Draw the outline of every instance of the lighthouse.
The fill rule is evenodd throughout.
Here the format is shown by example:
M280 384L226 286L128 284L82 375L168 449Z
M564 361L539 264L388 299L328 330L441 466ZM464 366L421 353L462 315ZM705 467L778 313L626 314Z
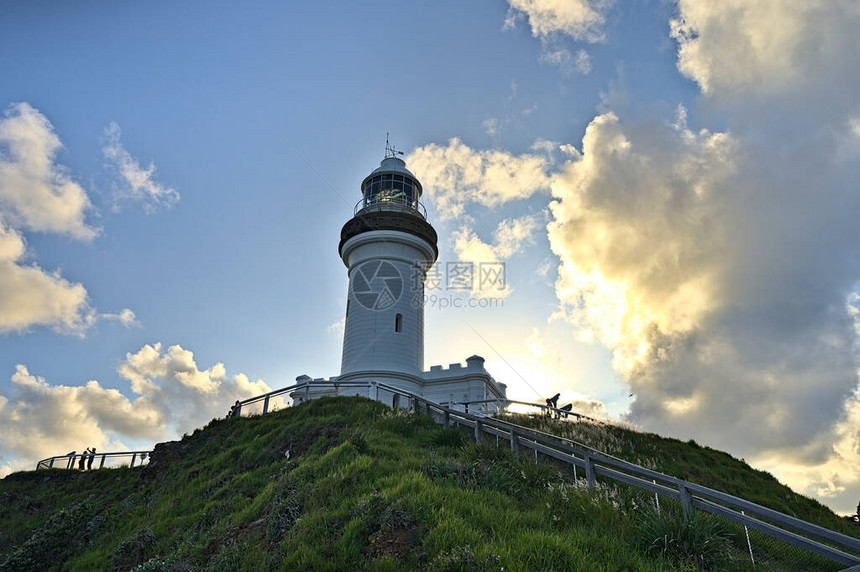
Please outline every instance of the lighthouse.
M482 356L473 355L465 359L466 367L459 362L424 369L424 340L425 282L428 270L436 263L439 255L437 233L428 221L426 210L421 201L424 187L394 149L386 143L386 152L379 166L363 179L360 186L361 198L355 206L352 217L342 226L338 251L349 277L340 376L313 378L304 374L297 377L297 389L290 394L294 404L329 395L366 395L385 401L394 394L390 391L370 391L371 387L392 386L447 406L488 413L500 411L507 402L505 384L496 382L486 369Z
M349 278L340 381L381 381L420 394L423 386L424 352L424 290L426 273L438 258L437 234L427 219L426 210L421 202L422 185L393 148L387 145L383 161L361 182L362 197L354 208L354 216L342 227L339 254L348 271Z

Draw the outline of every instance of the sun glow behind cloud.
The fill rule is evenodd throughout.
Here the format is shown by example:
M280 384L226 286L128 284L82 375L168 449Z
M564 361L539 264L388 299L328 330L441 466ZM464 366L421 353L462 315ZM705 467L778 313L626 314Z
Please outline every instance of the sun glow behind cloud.
M735 2L718 8L702 0L682 0L671 31L678 44L678 69L698 83L708 103L725 115L725 130L690 129L687 110L679 106L675 117L635 116L609 109L591 119L577 151L561 166L550 160L530 165L543 171L552 193L547 237L559 264L555 291L560 305L553 318L568 323L574 339L594 339L612 351L614 367L635 397L627 417L648 429L705 442L729 450L775 472L800 491L824 497L843 510L853 510L860 487L858 446L857 347L850 300L857 280L854 261L860 259L855 236L858 196L847 192L856 180L860 146L855 144L860 88L857 58L860 9L846 2ZM462 157L488 156L457 140L456 153L435 154L435 171L444 173ZM469 226L459 234L462 252L496 253L491 243L473 235ZM551 380L538 389L550 393L569 386L570 381L532 367L535 374ZM496 193L496 204L521 200L531 193ZM436 177L426 188L456 189L456 176L450 182ZM457 216L471 224L467 202ZM737 48L751 57L725 58ZM502 162L513 166L516 154ZM569 142L554 147L576 149ZM540 17L538 3L529 7ZM783 23L773 34L773 21ZM534 338L527 345L541 349Z

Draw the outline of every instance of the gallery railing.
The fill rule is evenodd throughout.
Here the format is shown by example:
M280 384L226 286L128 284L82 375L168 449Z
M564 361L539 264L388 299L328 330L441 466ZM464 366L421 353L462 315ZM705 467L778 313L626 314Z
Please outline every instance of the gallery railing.
M425 206L419 201L410 200L405 197L394 197L373 201L369 201L362 199L354 206L354 214L357 215L364 213L379 211L399 211L408 212L419 215L426 220L427 212Z

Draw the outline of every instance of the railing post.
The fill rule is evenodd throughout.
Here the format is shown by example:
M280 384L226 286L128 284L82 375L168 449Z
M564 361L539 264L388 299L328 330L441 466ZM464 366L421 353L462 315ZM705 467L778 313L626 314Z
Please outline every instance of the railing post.
M100 463L99 468L102 468L104 465L106 457L106 454L102 454Z
M443 426L447 429L450 425L450 414L447 408L444 412L443 421Z
M306 403L309 399L309 383L307 382L305 382L305 386L304 391L305 395L304 396L304 400Z
M586 478L588 486L592 488L596 486L596 479L595 477L593 460L590 455L584 455L586 474Z
M263 412L264 415L268 413L269 403L269 395L267 394L264 399Z
M369 398L375 401L379 400L378 399L378 386L376 381L372 381L371 383L370 381L369 394Z
M53 456L50 460L49 464L49 468L53 468L55 458L54 460Z
M510 446L511 450L517 458L519 455L519 446L518 435L515 430L511 429L510 432Z
M236 417L240 417L241 415L241 411L242 405L240 401L234 412L234 416Z
M475 422L475 431L474 429L475 442L479 444L482 442L482 424L480 420L476 419Z
M134 467L135 462L136 458L136 453L133 453L133 455L131 461L130 467ZM237 410L238 412L238 409Z
M692 493L688 490L683 482L680 482L678 488L681 502L684 521L687 522L693 515L694 508L692 500Z

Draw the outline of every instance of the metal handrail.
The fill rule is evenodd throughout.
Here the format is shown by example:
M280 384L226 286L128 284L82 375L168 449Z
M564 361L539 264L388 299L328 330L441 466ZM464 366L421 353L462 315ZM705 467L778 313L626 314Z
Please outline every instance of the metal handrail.
M427 212L425 206L419 201L411 201L404 197L401 198L380 200L370 203L366 203L364 198L358 201L354 208L354 216L365 212L386 211L402 211L415 213L425 219L427 218Z
M91 454L81 453L76 453L73 455L69 454L53 456L39 461L35 470L55 468L75 469L82 457L90 458ZM137 460L139 459L141 464L151 456L152 451L129 451L125 452L119 452L95 453L93 458L100 458L98 469L103 468L107 459L114 460L126 457L130 457L130 467L134 467ZM57 461L62 461L62 463L57 463Z
M597 474L680 501L686 519L690 516L695 507L735 522L842 564L852 566L860 564L860 540L713 489L678 479L602 453L590 448L586 451L558 442L549 447L541 444L562 438L496 419L481 418L475 415L450 409L405 391L379 383L379 387L411 396L416 404L421 404L427 412L435 410L443 414L445 420L450 421L451 417L459 418L475 429L476 440L481 441L480 435L490 426L510 438L513 450L522 445L568 463L585 468L589 485L594 486ZM846 552L803 536L802 533L852 552ZM671 486L660 485L646 479L658 480ZM758 519L737 510L756 515ZM764 518L771 520L774 524L759 519ZM576 458L577 452L582 458Z

